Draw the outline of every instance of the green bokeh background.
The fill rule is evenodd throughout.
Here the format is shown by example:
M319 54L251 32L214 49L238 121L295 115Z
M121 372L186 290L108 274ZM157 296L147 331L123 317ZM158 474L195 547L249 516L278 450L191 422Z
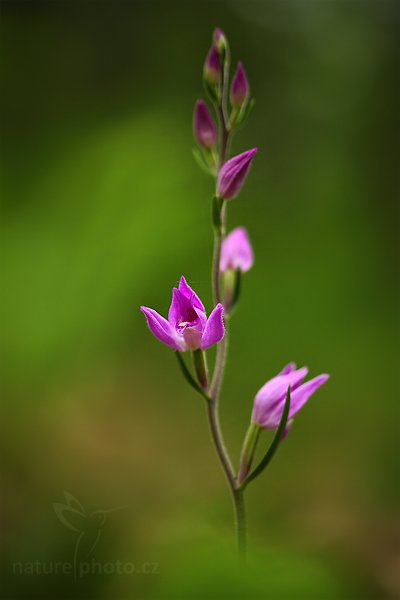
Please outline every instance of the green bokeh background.
M1 484L1 598L205 599L224 598L310 599L391 599L400 596L399 562L398 355L397 345L398 262L395 250L398 229L397 126L398 15L395 1L277 0L261 2L152 2L1 2L2 253L2 396L0 422ZM309 365L311 373L330 372L331 380L303 410L270 468L248 491L250 558L246 569L235 561L229 494L209 440L203 403L181 378L173 355L149 334L138 308L143 303L166 313L171 289L183 272L211 309L209 273L212 248L210 209L212 183L192 161L192 105L202 93L201 70L215 24L229 36L234 60L243 59L257 104L249 122L234 140L234 153L258 145L259 152L241 197L229 204L229 227L244 225L249 229L256 254L255 268L246 276L241 305L232 323L230 358L223 392L221 416L227 442L236 463L256 390L288 361ZM64 489L75 496L88 512L125 506L108 515L93 556L100 563L151 563L157 573L91 573L74 582L72 575L28 573L26 565L72 561L77 534L57 520L52 504L64 501ZM25 564L22 575L14 563Z

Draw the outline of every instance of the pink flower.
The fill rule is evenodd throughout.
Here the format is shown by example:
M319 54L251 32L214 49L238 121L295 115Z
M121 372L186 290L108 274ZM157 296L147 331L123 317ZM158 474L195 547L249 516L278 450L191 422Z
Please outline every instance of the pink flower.
M215 145L218 137L217 128L212 116L206 104L203 100L198 100L195 105L193 123L194 135L198 144L206 148L210 148Z
M329 374L323 374L315 377L305 383L302 383L308 372L307 366L297 369L295 363L290 363L276 376L267 382L258 392L255 398L252 416L252 421L263 428L270 429L274 429L278 427L282 416L288 387L291 386L291 399L288 423L296 415L317 389L329 379Z
M222 243L220 265L220 271L224 272L230 269L245 272L249 270L253 266L254 260L253 252L248 235L247 230L242 227L238 227L229 233Z
M236 197L239 193L243 185L247 175L253 158L257 151L257 148L253 148L232 158L223 164L218 174L217 191L219 197L228 200Z
M172 299L167 320L152 309L144 306L140 307L146 318L149 327L154 336L162 342L175 350L182 352L189 350L206 349L221 341L225 333L224 323L222 318L223 308L222 304L217 304L208 319L203 305L197 294L193 291L182 276L180 280L179 287L172 290Z

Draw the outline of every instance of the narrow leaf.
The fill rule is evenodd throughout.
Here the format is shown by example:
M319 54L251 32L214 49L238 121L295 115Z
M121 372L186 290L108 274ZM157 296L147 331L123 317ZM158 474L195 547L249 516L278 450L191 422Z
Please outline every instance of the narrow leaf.
M203 153L201 151L198 147L194 147L192 151L193 151L193 155L196 161L196 162L203 172L214 177L215 173L210 165L206 160Z
M284 433L288 418L289 414L290 406L291 391L289 385L287 392L286 399L281 419L273 440L270 446L265 455L258 465L250 474L243 483L242 488L246 486L251 481L257 477L267 466L272 459L278 447Z
M245 124L249 117L254 107L255 103L255 99L253 97L244 107L240 114L236 123L236 128L240 128Z

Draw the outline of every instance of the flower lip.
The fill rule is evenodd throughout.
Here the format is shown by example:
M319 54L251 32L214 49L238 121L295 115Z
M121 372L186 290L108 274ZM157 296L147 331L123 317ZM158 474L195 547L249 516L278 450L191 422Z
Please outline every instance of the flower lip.
M200 320L198 315L196 311L191 302L189 306L183 307L182 314L176 322L175 326L178 332L183 334L187 327L196 328L200 325L201 326Z

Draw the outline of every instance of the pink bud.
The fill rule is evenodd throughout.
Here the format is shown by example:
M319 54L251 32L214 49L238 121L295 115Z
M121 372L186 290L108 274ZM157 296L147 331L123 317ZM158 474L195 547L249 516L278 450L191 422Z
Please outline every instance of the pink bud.
M282 415L285 403L288 388L290 385L291 391L291 398L290 409L288 417L288 424L320 386L324 384L329 378L329 374L323 374L315 377L305 383L302 383L308 372L307 366L296 370L296 366L292 363L286 367L276 376L267 382L258 392L255 398L252 416L252 422L258 424L260 427L268 429L276 429L279 425Z
M193 121L194 136L198 144L206 148L212 148L216 143L218 134L216 125L210 112L206 104L203 100L198 100L195 105Z
M215 46L213 44L205 60L203 75L204 73L204 78L208 83L215 84L219 82L221 74L221 64L219 54Z
M232 81L230 95L231 102L232 106L237 107L241 107L243 103L248 100L250 91L248 82L246 74L243 66L241 62L239 62L234 76Z
M237 270L244 272L248 271L253 265L254 260L253 251L246 228L238 227L230 232L222 242L220 265L220 271L223 272L227 271L228 269Z
M219 53L221 53L227 50L228 46L227 38L226 37L224 33L220 28L216 27L213 34L213 40L216 48Z
M218 174L217 191L219 197L228 200L236 197L239 193L243 185L251 164L253 158L257 151L257 147L234 157L223 164Z

